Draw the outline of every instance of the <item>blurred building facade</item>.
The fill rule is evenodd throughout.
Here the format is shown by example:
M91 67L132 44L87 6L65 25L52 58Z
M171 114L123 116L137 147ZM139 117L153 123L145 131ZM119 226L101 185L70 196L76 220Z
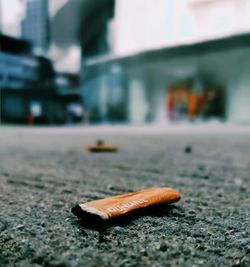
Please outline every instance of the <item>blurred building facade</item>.
M28 40L33 44L34 48L41 52L41 53L45 53L47 50L49 46L49 7L48 0L27 0L26 7L26 13L25 17L22 22L22 38Z
M60 92L58 92L54 82L55 76L52 63L48 58L33 55L32 43L27 41L0 34L1 51L0 52L0 99L1 121L9 123L40 124L64 123L67 119L67 98L61 97Z
M66 56L78 58L81 54L81 71L82 85L79 87L79 75L70 75L61 69L59 73L55 73L49 58L34 56L33 51L28 53L20 53L5 51L13 60L8 61L5 54L1 57L2 84L8 90L13 87L34 88L50 100L51 107L46 109L46 104L39 104L38 97L32 100L34 113L50 110L51 118L62 117L67 120L67 109L72 116L72 110L79 110L80 102L84 105L91 122L125 122L136 123L177 121L188 120L193 121L213 118L250 124L250 108L248 101L250 94L249 84L250 46L250 0L92 0L54 0L54 11L48 11L48 5L53 6L48 0L26 0L26 14L22 24L22 36L29 40L40 54L44 55L51 44L49 40L49 31L53 40L53 47L62 49L57 53L59 66L64 62L66 66L69 62ZM23 80L18 82L6 73L18 71L13 67L18 60L22 62L19 73L24 72ZM52 23L48 29L48 12ZM47 121L64 121L61 119L48 119ZM32 85L31 76L36 80ZM16 61L12 64L2 62L12 62ZM74 84L78 79L78 86Z
M109 20L109 31L106 38L111 38L111 46L112 52L101 57L97 55L87 59L83 57L83 68L82 72L84 80L83 93L87 107L93 115L93 120L108 121L125 121L133 123L178 121L183 120L216 119L242 123L250 123L250 107L247 100L250 96L250 67L250 23L249 18L250 0L213 0L187 0L183 1L147 0L118 0L115 2L114 17Z
M83 113L81 95L77 89L79 86L79 75L64 73L59 73L55 70L53 62L48 56L48 50L50 45L49 32L49 0L13 0L10 4L6 2L0 1L0 7L5 15L0 32L0 97L1 103L0 107L1 111L0 118L2 122L10 123L33 124L63 124L69 121L81 121ZM12 9L11 3L16 3L13 8L19 17L15 19L14 15L8 16L8 12ZM7 24L11 21L11 25Z
M29 42L23 40L19 40L5 35L0 35L1 48L0 55L0 74L1 72L0 81L0 88L4 88L7 87L11 89L18 89L26 87L31 87L35 85L35 83L38 79L38 63L36 59L28 56L31 52L31 46ZM22 54L22 56L19 55Z

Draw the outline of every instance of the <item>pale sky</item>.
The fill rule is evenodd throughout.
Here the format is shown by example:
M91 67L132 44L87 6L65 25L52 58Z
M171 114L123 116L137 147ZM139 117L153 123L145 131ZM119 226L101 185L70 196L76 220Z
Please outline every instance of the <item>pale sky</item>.
M19 36L20 34L20 22L22 19L25 13L25 0L0 0L1 7L2 19L1 23L3 28L3 31L8 34L15 36Z
M3 0L1 1L2 11L3 19L5 23L10 23L14 21L15 21L16 16L19 15L22 9L22 4L21 6L22 1L16 0Z

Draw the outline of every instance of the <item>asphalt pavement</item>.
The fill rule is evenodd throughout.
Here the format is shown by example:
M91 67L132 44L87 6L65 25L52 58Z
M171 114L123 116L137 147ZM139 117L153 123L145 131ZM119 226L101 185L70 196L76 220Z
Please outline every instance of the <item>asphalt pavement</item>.
M250 132L239 130L212 131L209 127L200 131L170 130L163 131L136 129L105 130L99 127L89 129L14 129L0 129L0 266L58 266L194 266L250 266ZM182 199L176 204L114 224L97 227L85 226L69 210L77 203L129 192L143 188L169 186L175 188L181 193ZM84 148L102 138L107 143L116 144L119 149L117 153L92 154Z

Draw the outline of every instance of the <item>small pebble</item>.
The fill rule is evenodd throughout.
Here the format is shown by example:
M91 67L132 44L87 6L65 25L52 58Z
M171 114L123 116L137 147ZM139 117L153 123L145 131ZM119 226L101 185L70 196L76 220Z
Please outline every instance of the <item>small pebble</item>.
M166 241L165 243L164 241L160 243L158 247L159 250L163 252L167 251L168 247L166 243Z
M20 229L24 228L24 225L20 224L16 226L15 229Z
M184 150L184 152L188 154L191 153L192 153L192 147L190 146L186 146Z

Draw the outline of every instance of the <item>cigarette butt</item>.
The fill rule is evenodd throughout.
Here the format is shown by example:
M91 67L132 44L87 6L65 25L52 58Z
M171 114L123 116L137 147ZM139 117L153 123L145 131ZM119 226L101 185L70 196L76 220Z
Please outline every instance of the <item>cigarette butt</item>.
M116 152L118 150L117 147L117 146L110 144L103 144L105 143L101 140L98 140L95 145L91 145L87 147L87 151L88 150L91 152L97 153L100 152L98 153L105 152Z
M138 212L144 209L155 206L159 206L164 204L168 204L176 202L181 198L179 193L175 189L164 187L166 188L150 188L144 189L140 191L121 195L114 196L103 199L87 202L83 204L79 204L72 208L72 213L79 218L84 219L101 219L105 221L120 217L134 213Z

